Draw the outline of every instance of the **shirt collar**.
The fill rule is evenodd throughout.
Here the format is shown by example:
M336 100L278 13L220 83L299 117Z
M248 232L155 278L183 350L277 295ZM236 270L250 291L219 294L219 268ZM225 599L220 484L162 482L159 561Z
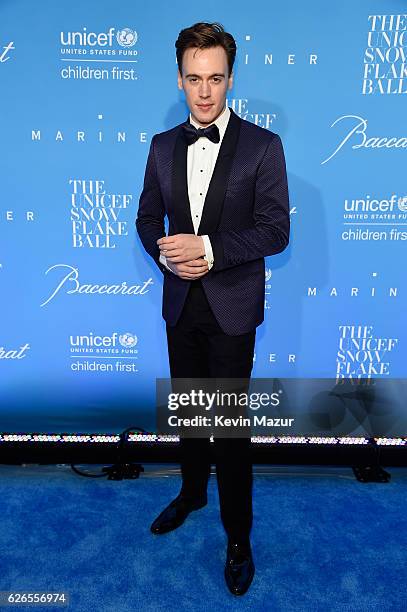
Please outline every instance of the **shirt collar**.
M230 109L226 104L225 108L217 119L213 123L217 125L220 135L220 142L221 142L225 133L230 116ZM189 119L191 124L198 128L202 128L202 126L195 122L192 117L190 112ZM205 126L208 127L210 126Z

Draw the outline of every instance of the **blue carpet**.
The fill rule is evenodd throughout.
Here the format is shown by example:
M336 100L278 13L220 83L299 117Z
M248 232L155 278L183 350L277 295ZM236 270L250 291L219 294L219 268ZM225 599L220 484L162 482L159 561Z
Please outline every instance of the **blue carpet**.
M349 468L289 467L274 468L272 475L256 475L254 482L254 521L252 533L252 547L256 573L251 588L245 596L238 598L229 593L223 579L226 539L220 520L215 474L210 477L208 506L192 514L178 530L162 536L153 536L148 529L152 520L180 491L180 475L155 476L150 472L158 466L147 466L139 481L113 481L83 478L73 473L68 466L0 466L1 545L0 550L0 590L35 592L65 590L70 596L70 608L44 607L29 608L38 610L151 611L185 610L197 612L217 612L221 610L292 611L405 611L407 607L407 520L405 511L407 468L387 468L393 476L389 484L358 483Z

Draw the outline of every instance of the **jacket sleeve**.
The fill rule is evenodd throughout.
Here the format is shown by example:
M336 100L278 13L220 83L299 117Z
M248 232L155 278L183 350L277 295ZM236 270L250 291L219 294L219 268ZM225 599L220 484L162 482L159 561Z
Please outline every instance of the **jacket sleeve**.
M136 221L136 228L141 241L146 251L154 260L162 272L166 271L165 267L160 261L160 251L156 241L165 235L165 227L164 223L165 213L162 197L157 175L156 160L154 148L155 144L155 135L152 139L146 165L143 189L139 199L139 206Z
M280 137L275 133L266 150L258 169L256 179L253 212L253 227L236 230L220 231L209 234L214 256L213 272L226 269L253 260L276 254L284 250L288 244L290 227L288 188L284 152Z

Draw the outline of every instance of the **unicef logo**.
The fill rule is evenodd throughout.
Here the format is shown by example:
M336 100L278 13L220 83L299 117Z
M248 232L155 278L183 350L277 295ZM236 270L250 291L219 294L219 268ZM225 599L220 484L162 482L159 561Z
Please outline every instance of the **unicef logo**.
M403 196L405 197L400 197L398 201L398 206L399 210L403 212L407 212L407 196Z
M127 333L121 334L119 337L119 341L122 346L126 348L130 348L134 347L137 343L138 340L136 335L128 332Z
M116 36L118 44L123 47L131 47L135 45L137 41L137 32L129 28L123 28L122 30L118 30Z
M270 281L272 274L272 270L270 268L266 268L265 273L265 280L266 282Z

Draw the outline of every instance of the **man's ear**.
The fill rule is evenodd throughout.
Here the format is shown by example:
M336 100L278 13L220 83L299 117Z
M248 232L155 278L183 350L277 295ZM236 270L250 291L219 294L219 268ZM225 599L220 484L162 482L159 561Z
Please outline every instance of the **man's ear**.
M233 71L232 71L228 79L228 89L232 89L233 85L234 74Z
M178 68L177 77L178 85L178 89L183 90L182 77Z

